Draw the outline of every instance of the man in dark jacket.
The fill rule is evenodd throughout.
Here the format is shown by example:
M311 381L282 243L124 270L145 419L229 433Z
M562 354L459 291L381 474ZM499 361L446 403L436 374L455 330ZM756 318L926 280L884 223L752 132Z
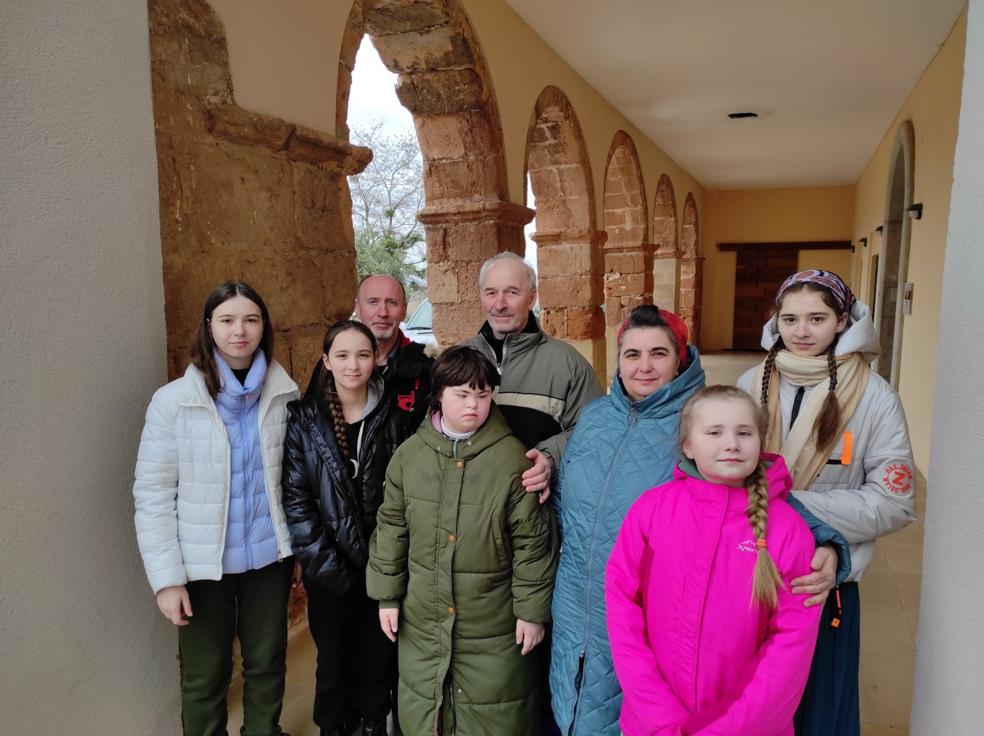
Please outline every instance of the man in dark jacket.
M377 341L377 367L384 380L392 406L393 423L397 428L396 444L400 444L415 432L426 414L429 401L431 384L430 371L434 358L425 352L426 346L410 341L399 328L400 322L406 318L407 302L405 289L397 279L385 274L374 274L364 278L359 285L355 302L355 315L371 330Z

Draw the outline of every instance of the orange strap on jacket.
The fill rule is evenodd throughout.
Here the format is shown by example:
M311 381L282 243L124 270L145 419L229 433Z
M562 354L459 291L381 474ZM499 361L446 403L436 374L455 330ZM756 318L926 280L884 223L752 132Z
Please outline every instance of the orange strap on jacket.
M842 465L852 465L853 445L853 433L849 431L845 431L843 435L842 453L841 454L840 461Z

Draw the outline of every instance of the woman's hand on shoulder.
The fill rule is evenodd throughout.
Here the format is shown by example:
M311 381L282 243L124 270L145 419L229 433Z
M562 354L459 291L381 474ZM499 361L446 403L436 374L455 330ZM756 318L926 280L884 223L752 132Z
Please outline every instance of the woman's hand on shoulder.
M816 547L811 563L812 573L791 580L793 595L811 595L804 603L805 607L821 605L825 602L831 589L835 586L838 557L834 547L827 545Z
M188 617L193 615L188 592L185 585L164 587L156 593L157 604L164 616L176 625L183 626L189 624Z

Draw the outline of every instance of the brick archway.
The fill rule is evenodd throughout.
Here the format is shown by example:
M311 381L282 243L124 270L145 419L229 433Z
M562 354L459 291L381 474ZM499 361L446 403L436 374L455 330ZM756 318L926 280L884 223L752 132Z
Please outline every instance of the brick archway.
M457 0L421 0L410 4L402 0L354 0L343 42L339 67L336 122L337 134L347 137L346 115L355 55L363 34L367 34L386 67L398 75L397 98L412 113L424 163L425 208L417 215L426 228L428 291L433 306L434 330L441 344L450 344L474 333L482 321L476 280L481 262L502 250L524 252L523 226L533 218L533 211L509 201L501 125L491 81L476 36Z
M606 323L610 331L618 326L632 308L646 302L652 302L652 245L648 240L648 221L645 188L636 148L632 139L624 130L618 130L615 135L609 149L604 185L604 226L608 237L605 246L605 285Z
M679 259L676 205L675 193L671 179L667 174L662 174L658 182L653 207L652 232L653 250L653 302L663 308L673 311L679 311Z
M686 323L690 332L691 343L699 346L699 338L702 291L702 273L703 259L699 254L699 219L697 205L692 193L687 193L682 216L680 269L679 274L679 313Z
M601 248L606 235L596 229L592 175L585 144L577 117L566 95L556 87L548 86L540 94L535 104L528 132L525 162L536 204L536 231L532 237L537 244L539 291L544 329L549 333L572 342L588 357L600 378L605 377L604 320L600 307L602 296L601 276L602 264Z
M609 373L614 374L617 362L615 352L615 337L620 323L635 306L653 301L653 247L649 240L649 217L646 210L646 188L636 148L631 136L623 130L618 130L608 148L608 160L605 164L605 231L608 236L605 246L605 327Z

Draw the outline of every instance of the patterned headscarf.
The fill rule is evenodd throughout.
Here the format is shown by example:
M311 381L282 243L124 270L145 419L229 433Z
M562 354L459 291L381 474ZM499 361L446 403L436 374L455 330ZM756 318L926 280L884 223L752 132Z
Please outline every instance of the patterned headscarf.
M683 371L687 363L687 347L689 335L688 329L683 319L674 313L657 307L660 317L666 324L673 336L676 345L679 358L679 371ZM624 333L629 326L629 321L627 317L621 324L617 332L616 343L620 343Z
M783 282L778 291L775 302L777 307L781 304L784 293L795 284L806 283L812 283L826 288L832 295L839 307L838 314L850 313L851 308L856 300L854 294L844 281L836 274L829 271L814 269L809 269L792 274Z

